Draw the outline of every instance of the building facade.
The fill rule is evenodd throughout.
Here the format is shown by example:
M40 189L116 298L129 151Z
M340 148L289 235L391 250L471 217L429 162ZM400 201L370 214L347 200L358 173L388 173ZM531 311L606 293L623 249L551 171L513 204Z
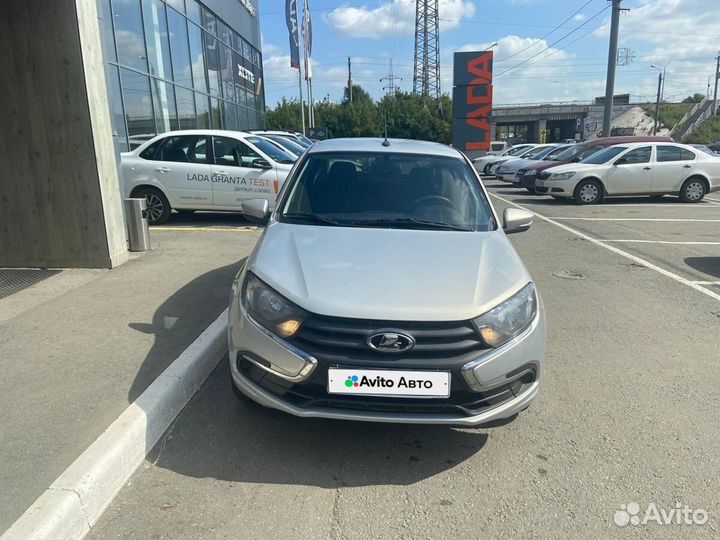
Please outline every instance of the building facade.
M265 108L258 0L101 0L97 0L109 98L113 136L117 150L122 151L135 148L156 134L178 129L206 128L236 130L263 129Z

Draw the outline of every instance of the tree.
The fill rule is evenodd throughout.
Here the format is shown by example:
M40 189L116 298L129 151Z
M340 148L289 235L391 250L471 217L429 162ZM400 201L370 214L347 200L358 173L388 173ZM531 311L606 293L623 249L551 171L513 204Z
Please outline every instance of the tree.
M384 96L379 102L375 102L370 94L359 85L353 85L353 100L350 104L348 88L345 89L343 98L340 103L330 101L328 96L315 104L315 122L317 126L328 127L332 137L380 137L384 135L386 117L388 137L435 141L447 144L451 143L452 101L446 94L439 99L435 99L399 91L393 95ZM268 129L290 129L298 131L302 130L299 101L283 99L272 109L268 109L266 116Z
M696 93L691 96L689 96L684 99L683 99L682 103L698 103L702 102L705 97L705 95L701 93Z

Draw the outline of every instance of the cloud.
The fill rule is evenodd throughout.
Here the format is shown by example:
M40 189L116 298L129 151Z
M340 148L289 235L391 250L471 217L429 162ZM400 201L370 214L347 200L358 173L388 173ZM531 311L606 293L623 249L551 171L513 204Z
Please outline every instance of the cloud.
M348 37L363 38L379 38L394 34L409 34L414 32L415 16L415 4L406 0L393 0L382 4L378 7L370 10L366 7L339 7L322 16L325 22L338 32ZM471 0L440 0L439 9L442 16L440 23L442 30L456 27L462 19L475 16L475 6Z
M581 22L585 20L588 17L584 14L580 13L573 17L573 20L577 22Z
M657 0L642 6L627 5L632 9L621 17L620 28L621 45L643 50L643 54L638 54L631 69L648 68L653 63L667 66L667 76L664 95L672 100L694 92L705 93L708 78L714 71L714 58L717 52L717 43L720 36L720 9L709 9L709 0ZM641 95L653 96L657 76L655 72L636 82L636 92ZM606 39L610 31L607 24L595 31L596 36ZM623 67L617 72L622 73Z

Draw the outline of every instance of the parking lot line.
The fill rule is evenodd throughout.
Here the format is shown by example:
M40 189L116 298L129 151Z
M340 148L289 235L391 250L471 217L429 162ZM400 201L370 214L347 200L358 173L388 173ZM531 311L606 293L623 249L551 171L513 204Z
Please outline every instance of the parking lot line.
M615 218L593 217L572 217L554 216L547 219L569 221L569 220L578 221L631 221L654 222L720 222L720 219L705 219L683 218ZM502 200L506 200L494 194L492 195L501 199Z
M716 285L720 286L720 281L694 281L692 282L698 285Z
M604 242L600 240L557 221L557 218L551 218L536 212L525 206L517 204L510 200L500 196L490 193L490 195L503 202L514 207L523 209L532 213L540 219L556 226L581 238L606 249L621 256L647 268L655 271L701 293L714 299L720 301L720 294L713 292L694 282L658 266L646 260ZM698 220L701 221L720 221L720 220ZM684 220L672 220L675 221L686 221Z
M720 242L704 241L672 241L652 240L618 239L597 239L602 242L617 243L636 243L657 244L680 245L720 245Z

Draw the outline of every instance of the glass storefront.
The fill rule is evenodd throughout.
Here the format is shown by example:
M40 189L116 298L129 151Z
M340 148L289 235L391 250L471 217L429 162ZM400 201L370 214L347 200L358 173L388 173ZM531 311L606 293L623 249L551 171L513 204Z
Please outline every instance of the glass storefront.
M121 151L135 148L156 134L178 129L205 128L239 130L264 128L264 97L261 52L201 3L193 0L99 0L104 49L107 61L114 136Z

